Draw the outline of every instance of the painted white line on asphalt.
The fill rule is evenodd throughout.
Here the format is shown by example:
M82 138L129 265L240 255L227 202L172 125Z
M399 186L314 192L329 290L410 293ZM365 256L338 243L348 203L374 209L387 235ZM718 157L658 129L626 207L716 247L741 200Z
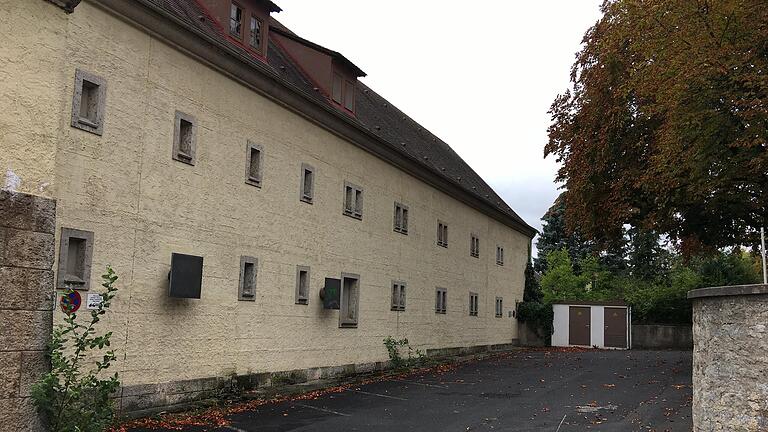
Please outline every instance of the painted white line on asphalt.
M556 431L557 432L559 432L562 425L567 415L568 414L565 414L562 419Z
M319 411L333 414L341 416L351 416L350 414L346 414L327 409L322 408L304 404L300 403L294 403L294 405Z
M223 426L223 428L236 432L246 432L248 431L231 426Z
M395 381L411 384L421 385L424 386L438 388L446 389L449 387L445 386L432 384L418 382L412 381L401 380L397 380Z
M368 392L359 390L355 390L349 389L351 390L346 390L348 391L362 394L380 397L404 401L407 401L407 399L393 396L375 393Z

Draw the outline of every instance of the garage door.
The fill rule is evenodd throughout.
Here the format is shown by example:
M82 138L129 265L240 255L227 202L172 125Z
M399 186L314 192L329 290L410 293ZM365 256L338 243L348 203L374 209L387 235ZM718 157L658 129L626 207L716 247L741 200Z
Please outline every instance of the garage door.
M604 343L606 347L627 348L627 308L612 308L606 307L604 310L604 322L605 326L604 335Z
M576 345L591 346L590 328L591 316L591 307L581 307L571 306L569 309L569 345Z

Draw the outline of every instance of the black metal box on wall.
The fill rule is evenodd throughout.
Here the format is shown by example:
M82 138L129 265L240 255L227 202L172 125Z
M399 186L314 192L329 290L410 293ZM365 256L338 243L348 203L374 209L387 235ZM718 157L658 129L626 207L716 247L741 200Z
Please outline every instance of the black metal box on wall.
M182 298L200 299L201 293L203 262L203 257L176 253L172 253L171 262L171 269L169 273L169 297Z
M323 301L323 305L324 309L340 309L341 279L325 278L325 284L323 288L320 292L320 296Z

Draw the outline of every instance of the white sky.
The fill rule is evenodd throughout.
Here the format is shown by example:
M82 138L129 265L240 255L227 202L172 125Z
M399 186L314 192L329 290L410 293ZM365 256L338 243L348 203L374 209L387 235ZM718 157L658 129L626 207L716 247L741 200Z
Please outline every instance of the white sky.
M522 1L478 0L470 1L406 0L374 1L348 0L276 0L284 10L275 17L301 36L342 53L369 75L361 80L445 141L487 181L525 221L540 230L540 218L559 194L554 179L557 166L553 159L542 159L550 119L547 111L554 98L568 87L570 69L584 33L599 17L601 0L544 0Z

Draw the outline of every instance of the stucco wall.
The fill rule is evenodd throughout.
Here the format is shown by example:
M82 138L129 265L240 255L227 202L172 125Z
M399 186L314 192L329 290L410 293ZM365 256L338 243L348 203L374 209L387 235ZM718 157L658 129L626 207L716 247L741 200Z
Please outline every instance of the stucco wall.
M116 365L124 385L158 383L215 376L372 362L387 359L381 340L388 335L407 338L420 349L512 343L517 337L516 321L507 314L522 296L528 238L417 180L299 116L279 106L85 1L68 20L64 93L70 99L76 67L107 79L108 91L103 137L65 126L55 159L58 194L57 236L62 226L95 232L92 286L98 286L99 270L110 263L118 273L120 290L106 324L112 332L119 359ZM338 329L338 312L323 310L317 294L325 277L339 277L343 271L361 275L359 328ZM167 276L172 251L200 255L205 259L201 300L180 300L167 297ZM197 162L194 167L171 160L174 110L193 114L198 121ZM241 254L259 258L256 302L237 302L238 273ZM244 184L245 150L247 139L264 146L263 188ZM342 215L342 190L345 179L364 188L364 214L362 222ZM316 168L315 202L312 206L299 201L300 163L309 163ZM294 305L296 265L311 266L310 305ZM407 281L407 311L390 312L390 281L395 279ZM409 236L391 230L394 200L410 206ZM435 287L448 288L448 314L434 314ZM435 246L437 218L449 223L449 249ZM480 260L469 256L470 231L481 235ZM480 316L468 316L469 291L480 293ZM505 246L506 266L495 265L495 244ZM504 318L494 318L495 296L504 296ZM70 115L68 106L57 114L66 125Z
M696 290L688 294L693 298L693 331L694 339L693 362L693 414L694 430L703 432L728 431L768 431L768 328L768 286L758 285L746 290L722 288L715 292ZM705 295L699 297L697 291Z
M63 69L66 38L66 16L62 10L47 2L41 1L0 0L0 27L4 39L0 46L0 132L0 189L47 197L54 196L54 181L55 149L62 119L64 81L70 75Z

